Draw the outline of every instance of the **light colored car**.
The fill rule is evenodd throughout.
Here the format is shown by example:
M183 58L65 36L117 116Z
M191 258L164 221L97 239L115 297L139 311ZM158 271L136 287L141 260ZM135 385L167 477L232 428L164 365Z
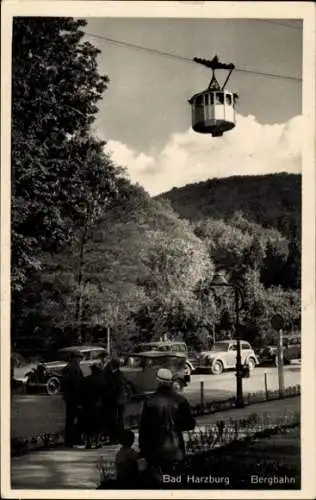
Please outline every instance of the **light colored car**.
M217 375L228 369L235 368L237 359L237 340L225 340L223 341L215 342L211 350L201 352L197 362L197 369L209 371L211 373ZM254 369L259 363L257 356L249 343L242 340L240 341L241 347L241 361L242 365L248 365L249 369L250 370Z

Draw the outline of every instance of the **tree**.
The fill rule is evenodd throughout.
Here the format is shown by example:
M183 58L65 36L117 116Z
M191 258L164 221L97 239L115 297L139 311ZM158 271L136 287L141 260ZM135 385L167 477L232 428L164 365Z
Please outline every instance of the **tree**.
M106 327L111 326L111 337L117 348L125 349L127 340L137 339L143 324L150 330L151 320L158 333L162 319L173 328L187 331L200 321L202 312L198 301L188 287L194 288L194 279L198 280L204 268L206 273L209 265L208 255L203 243L195 237L189 224L180 220L169 206L154 200L140 187L131 185L127 178L121 177L118 181L118 195L103 212L102 217L93 225L87 220L88 226L84 226L85 218L77 218L83 225L79 232L84 231L84 240L79 237L61 251L53 254L46 252L41 255L43 269L33 278L33 286L28 286L26 290L38 289L40 293L32 300L28 300L23 309L23 318L31 313L34 325L38 321L42 326L44 331L50 325L57 329L61 328L63 322L67 330L76 330L79 338L81 334L83 340L86 333L95 332L100 340L106 336ZM164 277L170 271L171 283L164 291L164 284L148 265L148 260L155 262L155 257L163 259L165 249L169 264L169 268L164 270ZM41 300L40 289L45 289L47 283L54 296L54 308L50 307L49 303ZM159 289L159 293L155 293L155 288L147 287L152 278ZM57 314L59 305L62 313Z
M281 314L284 320L284 331L300 330L301 312L301 305L300 290L285 290L281 287L273 286L266 290L266 300L267 314L270 320L274 314Z
M294 289L299 289L301 285L301 244L299 232L298 227L295 227L292 231L292 236L289 243L289 251L287 260L286 264L287 272L287 287Z
M282 286L286 286L286 273L287 275L286 263L287 255L285 250L280 246L280 242L276 240L269 239L266 246L266 251L265 256L261 270L261 279L263 283L266 287L282 285Z
M266 312L266 303L265 290L260 280L260 272L254 269L250 269L245 273L244 282L244 310L242 311L243 321L243 334L244 338L254 344L261 343L267 328L267 324L268 320Z
M200 322L200 312L195 291L197 283L205 278L212 270L212 265L209 260L205 246L192 233L188 225L180 221L171 231L151 231L147 233L148 242L142 253L143 259L146 269L144 277L140 282L148 299L147 303L138 316L138 321L144 330L146 324L153 334L160 335L170 329L184 332L198 327Z
M98 212L117 190L116 185L117 170L103 150L105 144L91 137L90 128L98 109L97 104L107 86L108 78L98 73L96 60L99 50L88 42L82 43L84 21L67 18L15 17L13 25L12 69L12 286L14 294L20 293L30 275L41 268L41 251L58 251L78 236L77 230L91 214L91 209Z
M195 234L205 241L209 250L210 257L214 264L218 268L225 269L229 274L235 277L241 277L244 271L244 254L251 244L253 238L248 232L244 232L240 229L234 226L232 223L214 219L207 219L199 224L195 229Z
M263 261L265 256L265 252L261 241L258 236L254 236L252 241L249 247L244 250L244 264L245 268L249 267L255 270L260 270L263 264Z

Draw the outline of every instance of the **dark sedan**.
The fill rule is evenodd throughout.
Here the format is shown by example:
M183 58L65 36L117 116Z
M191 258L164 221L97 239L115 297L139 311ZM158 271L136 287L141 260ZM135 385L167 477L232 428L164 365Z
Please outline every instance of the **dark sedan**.
M290 335L284 337L283 342L283 360L284 364L289 364L292 360L296 360L301 358L301 340L300 336L296 335ZM259 354L260 364L262 365L269 364L278 365L278 347L276 343L265 346L259 350Z
M62 388L63 369L67 364L73 353L79 351L81 355L80 366L84 376L87 376L90 372L90 367L92 363L100 362L100 356L102 353L106 353L105 349L99 346L73 346L61 349L56 352L55 360L47 363L41 363L24 374L27 391L43 389L48 394L52 395L60 392Z

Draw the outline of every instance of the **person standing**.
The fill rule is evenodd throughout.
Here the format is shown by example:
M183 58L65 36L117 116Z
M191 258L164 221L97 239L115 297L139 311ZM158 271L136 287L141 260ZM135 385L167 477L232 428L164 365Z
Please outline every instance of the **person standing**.
M63 371L63 391L66 408L65 435L65 443L69 446L73 446L80 443L80 439L77 423L79 419L81 393L81 386L83 378L83 374L80 367L80 359L82 358L82 354L78 350L72 354L69 362Z
M105 383L100 366L94 363L90 366L91 374L83 379L82 386L81 400L82 402L82 414L83 430L86 440L86 447L87 449L91 448L93 444L98 448L100 439L102 418L103 414L102 409Z
M103 378L104 384L103 396L102 400L101 413L101 431L102 439L105 443L109 438L109 419L110 415L109 414L108 401L109 397L108 392L110 392L109 387L110 384L109 379L109 374L110 376L112 371L111 369L111 365L107 351L102 351L98 357L100 363L101 373Z
M112 358L104 371L105 385L105 398L108 432L111 443L118 443L121 436L124 430L124 425L125 407L128 399L127 382L123 374L120 369L120 360L116 358Z
M156 392L150 396L144 403L140 418L139 433L139 446L141 455L146 459L149 468L153 473L153 477L157 478L162 474L169 474L180 473L185 456L185 447L182 432L192 430L195 426L195 420L192 415L188 401L173 389L173 380L172 373L169 369L160 368L157 373L158 386Z

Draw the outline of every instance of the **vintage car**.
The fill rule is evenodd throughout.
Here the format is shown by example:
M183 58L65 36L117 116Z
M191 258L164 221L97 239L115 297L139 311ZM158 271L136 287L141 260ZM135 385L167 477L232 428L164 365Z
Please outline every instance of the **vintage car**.
M72 354L76 351L81 353L82 357L80 361L80 367L85 377L90 373L90 367L92 363L99 363L101 354L106 352L105 349L99 346L72 346L60 349L59 349L54 357L54 361L39 364L24 374L27 392L41 389L50 395L58 394L62 389L62 385L63 369L67 364Z
M301 359L301 339L300 335L284 335L283 342L283 362L285 365L290 363L292 360L296 360ZM259 352L259 360L261 365L272 364L277 367L278 363L278 346L274 343L261 348Z
M170 369L173 375L173 388L180 392L188 383L190 378L186 372L186 356L182 353L177 353L152 351L144 353L132 353L122 359L121 369L129 383L129 386L132 394L145 394L155 391L158 383L156 378L159 368L166 368Z
M154 351L165 352L178 353L182 353L186 355L186 372L188 376L195 371L195 367L192 358L189 353L188 348L185 342L177 341L158 341L154 342L139 343L133 352L140 353Z
M213 343L211 350L202 352L199 357L197 363L197 369L201 371L206 371L216 375L220 374L225 370L237 367L236 366L237 350L237 340L224 340ZM250 370L254 369L259 363L258 359L250 344L243 340L240 341L241 347L241 363L248 366Z

